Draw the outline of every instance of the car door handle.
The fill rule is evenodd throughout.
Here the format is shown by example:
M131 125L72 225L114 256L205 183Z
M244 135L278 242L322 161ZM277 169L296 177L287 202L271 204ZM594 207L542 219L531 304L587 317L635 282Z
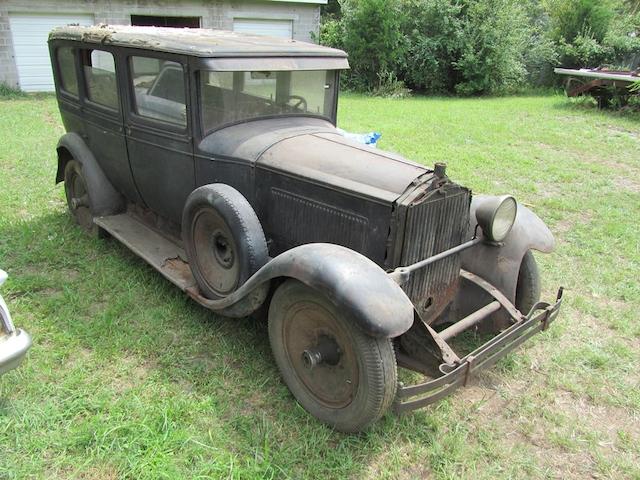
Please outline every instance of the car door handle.
M128 126L126 126L124 130L125 130L125 135L130 136L131 134L131 128Z

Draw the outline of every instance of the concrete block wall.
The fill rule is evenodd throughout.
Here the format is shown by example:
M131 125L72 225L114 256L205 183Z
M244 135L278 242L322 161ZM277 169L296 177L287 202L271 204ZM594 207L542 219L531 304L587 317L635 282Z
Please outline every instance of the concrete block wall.
M0 2L0 83L4 83L14 88L18 86L18 75L14 60L14 54L8 14L9 10L9 6L7 2Z
M0 82L13 87L18 87L18 73L16 69L9 20L9 13L26 13L93 14L96 23L122 24L130 24L131 15L184 16L200 17L202 28L208 28L233 30L233 18L293 20L293 39L304 41L312 41L312 32L318 34L321 7L317 4L270 1L218 0L41 0L0 0Z

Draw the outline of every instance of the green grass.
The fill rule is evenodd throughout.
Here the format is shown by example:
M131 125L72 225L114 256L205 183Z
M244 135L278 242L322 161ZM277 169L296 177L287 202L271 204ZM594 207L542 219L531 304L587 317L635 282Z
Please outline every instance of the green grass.
M381 146L426 164L447 161L449 176L480 193L513 193L546 221L558 239L556 253L538 257L544 277L544 296L550 298L559 284L567 287L565 309L553 327L463 390L436 405L399 418L389 415L363 435L350 436L337 433L319 424L299 407L281 382L269 350L265 326L254 321L221 319L196 305L116 241L88 240L66 215L62 186L53 186L56 165L54 146L63 131L54 97L18 97L0 102L0 264L11 276L2 290L17 323L32 333L35 343L24 365L0 379L0 479L293 478L640 478L640 288L637 276L640 269L640 119L582 108L559 96L482 99L425 99L391 100L348 95L341 100L340 126L351 131L382 131Z

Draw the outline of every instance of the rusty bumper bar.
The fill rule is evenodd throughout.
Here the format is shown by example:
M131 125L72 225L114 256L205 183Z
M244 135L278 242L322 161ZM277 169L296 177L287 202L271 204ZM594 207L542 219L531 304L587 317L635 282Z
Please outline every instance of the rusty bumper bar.
M537 333L546 329L550 323L554 321L558 314L562 301L562 287L558 292L557 300L554 305L544 302L537 303L526 316L522 315L514 324L480 347L464 357L454 364L450 365L445 363L440 366L443 376L437 378L421 384L407 386L399 385L393 409L397 414L417 409L438 401L450 394L460 386L466 386L469 377L480 370L490 367L503 357Z

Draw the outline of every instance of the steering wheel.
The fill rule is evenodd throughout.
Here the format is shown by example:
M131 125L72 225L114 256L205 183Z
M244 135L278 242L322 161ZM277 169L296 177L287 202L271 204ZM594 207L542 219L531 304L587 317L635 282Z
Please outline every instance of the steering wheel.
M286 102L288 105L295 109L300 109L300 107L302 107L301 109L305 111L307 110L307 102L305 98L299 95L289 95ZM290 104L288 103L292 100L298 100L294 104Z

